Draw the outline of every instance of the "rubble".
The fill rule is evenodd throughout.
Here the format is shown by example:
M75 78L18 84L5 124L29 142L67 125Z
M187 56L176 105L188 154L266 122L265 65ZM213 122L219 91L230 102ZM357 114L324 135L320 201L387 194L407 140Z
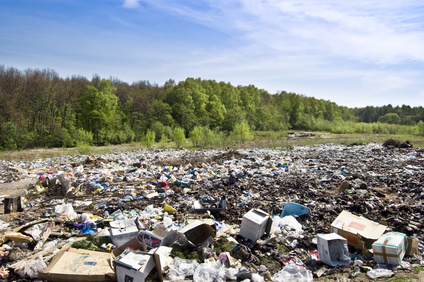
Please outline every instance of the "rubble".
M84 262L80 256L92 256L99 260L96 276L100 281L121 280L131 276L149 280L183 280L208 281L249 279L253 281L299 279L309 281L335 275L346 278L359 277L363 280L393 276L416 275L414 270L423 266L424 237L422 216L424 212L424 150L410 146L390 146L372 143L364 145L350 146L329 144L313 146L295 146L290 148L235 150L139 150L123 153L88 156L68 156L24 162L0 161L0 184L29 183L24 194L18 195L2 190L3 205L0 223L0 275L3 279L24 280L45 279L49 281L87 279L87 273L58 267L68 256L86 266L82 268L89 272L92 260ZM403 238L400 250L392 254L374 247L373 243L386 246L388 240L376 241L391 232ZM142 269L136 257L150 258ZM392 256L396 256L396 265L384 264ZM372 249L377 250L382 259L376 259Z

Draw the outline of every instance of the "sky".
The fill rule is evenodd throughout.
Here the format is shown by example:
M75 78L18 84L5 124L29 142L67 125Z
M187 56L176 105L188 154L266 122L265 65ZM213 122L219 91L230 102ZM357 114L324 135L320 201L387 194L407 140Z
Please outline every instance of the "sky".
M82 76L90 79L96 75L106 79L114 78L130 84L141 80L162 85L171 78L178 82L190 77L223 81L234 86L251 84L272 94L284 91L334 102L340 106L355 107L393 105L424 106L424 1L418 0L194 0L0 0L0 64L23 71L27 69L48 69L56 71L60 77Z

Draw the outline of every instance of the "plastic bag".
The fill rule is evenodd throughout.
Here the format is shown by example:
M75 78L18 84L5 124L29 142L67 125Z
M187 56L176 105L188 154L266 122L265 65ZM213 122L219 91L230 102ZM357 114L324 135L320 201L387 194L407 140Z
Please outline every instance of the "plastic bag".
M34 259L26 262L24 263L19 267L15 269L15 273L19 274L22 277L28 276L32 279L38 277L38 272L43 271L47 266L44 262L42 258L39 256Z
M313 276L312 272L308 270L303 266L301 266L296 263L292 260L291 259L283 269L272 276L272 281L281 282L289 281L294 282L312 282L313 280Z
M278 230L283 228L287 230L293 230L298 233L300 234L302 231L302 226L296 219L296 218L290 215L287 215L287 216L280 218L277 217L273 218L273 222L271 228L271 233L277 232Z
M378 268L379 269L374 269L370 271L367 272L367 274L370 278L374 279L379 278L388 278L393 276L394 274L394 272L388 269Z
M168 275L169 280L184 280L186 276L187 277L193 275L199 264L196 260L192 260L182 259L178 257L176 257L173 262L174 263L169 266L170 267Z
M56 213L61 215L64 214L68 217L69 220L72 220L76 218L77 216L76 212L75 212L71 203L63 203L63 204L56 206L55 207L55 211Z
M204 263L199 265L193 275L193 281L204 282L211 282L226 281L226 277L225 268L222 264L218 262L213 262L215 263Z

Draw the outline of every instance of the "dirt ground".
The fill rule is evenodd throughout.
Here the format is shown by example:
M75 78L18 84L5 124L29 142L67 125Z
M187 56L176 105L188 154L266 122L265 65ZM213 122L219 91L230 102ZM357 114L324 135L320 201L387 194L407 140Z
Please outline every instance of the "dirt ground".
M31 183L34 183L34 181L28 178L27 179L23 179L15 182L9 183L0 183L0 197L9 197L24 196L26 191Z

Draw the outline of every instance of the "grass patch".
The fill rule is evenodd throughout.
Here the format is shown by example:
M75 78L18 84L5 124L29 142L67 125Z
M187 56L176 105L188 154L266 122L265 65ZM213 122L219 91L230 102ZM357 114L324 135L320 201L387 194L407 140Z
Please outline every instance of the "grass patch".
M286 255L290 253L290 251L287 247L282 244L277 244L277 249L279 254L282 255Z
M391 279L390 279L387 281L396 282L401 282L408 281L412 281L412 279L408 277L396 277Z
M74 242L72 245L73 248L90 250L92 251L96 251L107 252L105 249L101 248L102 245L111 243L110 237L106 236L98 236L88 235L86 239L84 240Z
M218 256L220 253L227 252L231 252L231 251L237 244L233 242L228 241L227 239L219 238L215 243L214 247L217 254Z
M414 269L415 273L418 274L422 271L424 270L424 267L417 267L415 268Z
M174 245L170 254L172 258L178 257L184 259L195 260L200 263L204 262L203 261L203 258L201 254L195 250L195 248L189 246L183 245Z
M424 148L424 137L422 136L403 134L392 135L388 134L357 133L343 134L338 134L326 132L312 132L316 135L315 137L299 138L292 140L287 139L285 132L273 135L268 133L255 133L255 139L244 143L235 144L231 145L227 143L217 144L205 146L208 148L223 149L261 148L283 148L288 149L292 146L311 146L323 144L338 144L350 146L354 144L358 145L372 143L382 144L389 138L400 140L401 142L410 141L414 148ZM103 146L84 146L68 148L32 149L28 150L14 151L4 151L0 152L0 159L8 161L24 161L58 157L65 155L75 155L98 154L116 153L142 149L146 147L140 143L130 143L126 144ZM151 148L176 148L175 142L167 142L166 144L157 143ZM195 149L201 149L193 147L191 141L187 140L181 147ZM296 131L300 133L305 131Z

